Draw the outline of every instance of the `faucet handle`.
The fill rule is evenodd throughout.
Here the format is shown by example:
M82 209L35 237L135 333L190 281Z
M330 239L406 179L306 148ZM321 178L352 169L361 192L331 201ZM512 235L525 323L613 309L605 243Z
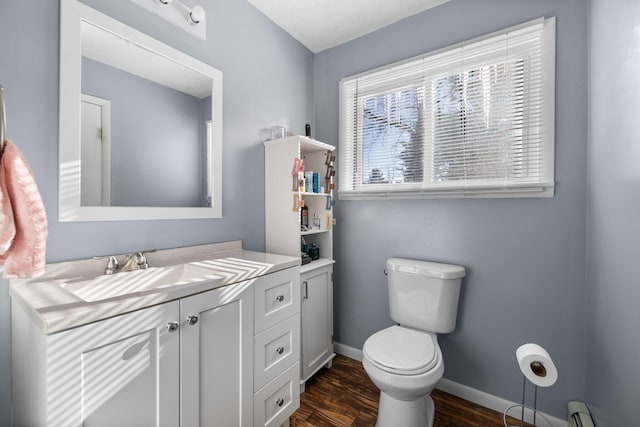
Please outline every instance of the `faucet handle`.
M137 252L138 263L137 261L138 267L140 269L147 269L149 268L149 264L147 258L146 259L146 254L156 252L156 248L152 250L148 250L139 252Z
M103 259L108 259L107 265L104 271L105 276L106 275L110 275L116 273L119 269L120 268L119 263L116 257L112 255L108 255L110 256L95 256L92 258L96 260Z

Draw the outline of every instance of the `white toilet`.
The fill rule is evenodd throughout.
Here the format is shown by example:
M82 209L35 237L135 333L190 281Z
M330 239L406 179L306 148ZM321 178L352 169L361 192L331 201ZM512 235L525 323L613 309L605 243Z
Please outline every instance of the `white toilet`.
M436 333L450 333L455 329L461 279L465 274L465 269L460 266L408 259L390 258L386 264L391 319L398 323L369 337L363 347L363 366L372 381L381 390L376 427L433 427L434 403L429 394L443 375L444 365Z

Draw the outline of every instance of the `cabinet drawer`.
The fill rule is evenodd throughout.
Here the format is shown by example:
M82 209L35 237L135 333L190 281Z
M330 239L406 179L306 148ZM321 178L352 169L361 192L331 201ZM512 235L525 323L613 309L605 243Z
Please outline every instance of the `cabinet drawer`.
M257 392L254 397L254 427L277 427L283 424L300 406L299 377L299 364L297 362Z
M256 335L295 314L300 311L300 303L299 268L291 268L263 276L254 284L255 294L254 334Z
M295 315L257 335L254 340L254 391L256 391L285 370L300 358L300 315Z

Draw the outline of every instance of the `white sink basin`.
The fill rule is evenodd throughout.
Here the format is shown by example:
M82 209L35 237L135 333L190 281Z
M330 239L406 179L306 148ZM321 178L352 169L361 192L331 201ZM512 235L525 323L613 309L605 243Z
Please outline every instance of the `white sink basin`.
M67 281L61 285L64 289L87 302L93 302L120 297L133 296L138 296L151 293L171 290L178 287L182 288L194 285L199 285L204 282L214 280L221 281L222 277L215 274L212 270L187 264L161 268L152 268L127 272L122 272L111 275L105 275L89 279L75 279Z

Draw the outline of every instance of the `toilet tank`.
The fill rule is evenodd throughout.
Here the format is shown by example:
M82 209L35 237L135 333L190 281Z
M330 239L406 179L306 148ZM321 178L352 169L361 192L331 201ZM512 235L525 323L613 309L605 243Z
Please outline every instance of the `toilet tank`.
M400 325L437 333L450 333L455 329L461 281L465 274L465 268L455 265L416 260L396 258L389 258L386 264L391 318Z

